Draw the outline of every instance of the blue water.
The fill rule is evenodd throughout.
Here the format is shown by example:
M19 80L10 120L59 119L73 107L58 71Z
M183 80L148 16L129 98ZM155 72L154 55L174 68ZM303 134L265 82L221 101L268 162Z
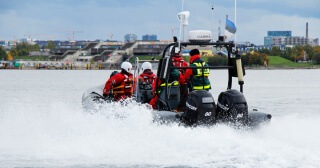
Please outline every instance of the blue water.
M320 167L320 114L320 70L246 70L244 92L250 108L257 108L261 111L268 112L273 115L272 122L268 125L256 130L251 131L234 129L225 125L220 125L210 128L186 128L175 125L159 125L152 123L152 117L150 111L147 107L134 103L124 107L120 104L106 105L104 109L94 114L83 112L81 105L81 99L83 92L87 89L103 84L112 71L62 70L0 70L0 167L164 167ZM222 70L211 71L210 77L213 86L212 93L217 101L218 94L227 88L227 73ZM233 87L238 89L236 78Z

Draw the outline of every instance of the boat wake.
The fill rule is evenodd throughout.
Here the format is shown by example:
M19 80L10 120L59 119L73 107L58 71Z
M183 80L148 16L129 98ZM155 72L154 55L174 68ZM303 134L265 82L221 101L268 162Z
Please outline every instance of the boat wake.
M102 166L134 166L143 167L153 166L157 167L170 166L195 167L199 166L204 167L224 167L233 166L254 167L258 165L269 167L284 167L288 166L299 167L306 165L314 168L319 163L320 153L320 146L318 142L320 134L316 129L320 127L320 115L310 116L293 115L282 117L276 117L270 124L251 131L232 128L225 124L218 124L212 127L198 127L194 128L177 126L178 124L165 125L153 124L151 109L138 103L123 103L103 104L101 110L88 113L79 108L62 102L50 104L45 108L36 110L32 107L18 107L15 112L4 112L0 119L0 164L5 167L29 166L52 167L85 166L89 167Z

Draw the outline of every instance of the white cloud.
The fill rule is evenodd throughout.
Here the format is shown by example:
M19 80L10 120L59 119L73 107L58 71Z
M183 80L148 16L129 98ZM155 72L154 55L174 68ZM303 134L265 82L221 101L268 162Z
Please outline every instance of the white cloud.
M181 0L174 0L132 1L128 2L124 1L84 1L76 2L72 5L71 1L38 1L37 5L34 5L33 0L29 0L30 5L13 0L7 9L0 12L0 39L13 39L13 35L20 39L25 34L42 34L51 35L58 39L65 39L72 37L70 30L82 30L83 32L75 35L77 39L85 39L89 40L102 39L107 39L112 32L113 39L122 40L124 35L128 33L136 33L140 39L143 34L157 34L159 39L171 39L172 31L172 27L179 27L179 22L176 16L181 10ZM320 14L316 16L314 8L320 6L318 0L293 1L286 0L282 1L272 0L242 0L237 2L237 25L238 29L237 36L238 41L248 41L263 45L263 37L266 36L268 30L292 30L294 36L305 36L305 23L309 21L309 36L314 38L319 37L318 30L320 26ZM218 32L219 20L221 20L221 30L223 31L225 24L225 18L228 13L230 19L234 21L234 1L224 1L220 0L216 1L199 0L195 1L191 0L185 0L184 9L190 11L191 15L189 21L189 30L198 29L206 29L211 30L214 28L213 36L217 36ZM214 14L213 19L211 7L213 2L214 8ZM179 32L175 29L175 36ZM281 8L274 8L280 5ZM297 9L306 8L303 10L297 10Z

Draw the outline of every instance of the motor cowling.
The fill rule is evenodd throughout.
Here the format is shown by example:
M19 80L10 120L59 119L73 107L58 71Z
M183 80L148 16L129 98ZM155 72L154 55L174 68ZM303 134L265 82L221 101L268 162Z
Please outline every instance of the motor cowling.
M218 97L217 108L216 112L217 116L217 120L226 121L237 122L247 123L248 121L248 106L245 98L243 94L237 90L231 89L220 93Z
M210 92L203 90L196 90L189 93L189 94L187 98L186 105L186 110L182 117L182 121L186 124L188 125L199 124L214 124L216 120L215 118L216 114L216 107L213 96L212 96Z

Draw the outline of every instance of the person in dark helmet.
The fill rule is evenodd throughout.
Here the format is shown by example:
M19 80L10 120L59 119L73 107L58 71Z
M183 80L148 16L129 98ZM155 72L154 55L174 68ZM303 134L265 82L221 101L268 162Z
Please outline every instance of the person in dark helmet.
M188 83L191 90L207 90L211 89L211 85L209 80L208 78L210 71L210 69L205 67L209 65L206 62L201 59L200 52L198 49L192 49L189 53L191 57L190 58L190 66L193 67L204 67L205 68L192 69L187 69L183 77Z
M104 97L108 97L112 96L115 101L119 101L119 100L127 98L132 97L133 92L134 90L134 86L133 88L134 83L133 76L131 72L132 66L132 64L128 62L123 62L121 65L121 72L117 73L114 73L107 81L103 90L103 95Z

